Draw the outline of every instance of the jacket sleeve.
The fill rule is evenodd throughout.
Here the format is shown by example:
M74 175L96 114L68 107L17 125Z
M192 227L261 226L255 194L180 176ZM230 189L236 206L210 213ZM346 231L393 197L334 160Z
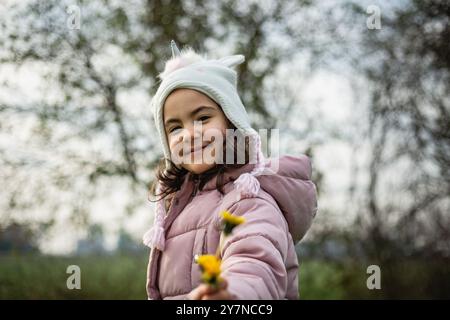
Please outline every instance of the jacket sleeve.
M238 201L228 209L233 215L242 216L246 219L245 223L234 228L232 234L223 239L221 248L222 260L222 276L228 281L228 290L235 299L283 299L286 293L288 277L285 263L288 252L289 243L292 239L289 234L287 223L278 207L266 199L260 198L251 198Z

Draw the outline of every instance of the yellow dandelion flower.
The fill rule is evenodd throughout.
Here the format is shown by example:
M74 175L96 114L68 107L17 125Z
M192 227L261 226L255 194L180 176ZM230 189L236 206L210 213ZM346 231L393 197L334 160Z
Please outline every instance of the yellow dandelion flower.
M236 226L241 224L245 222L245 218L238 216L236 216L225 210L221 213L222 221L224 226L224 230L223 231L226 236L229 235Z
M219 284L221 280L220 275L221 269L220 271L221 265L221 259L214 255L201 255L197 256L195 261L199 266L202 273L202 281L211 285L215 286Z

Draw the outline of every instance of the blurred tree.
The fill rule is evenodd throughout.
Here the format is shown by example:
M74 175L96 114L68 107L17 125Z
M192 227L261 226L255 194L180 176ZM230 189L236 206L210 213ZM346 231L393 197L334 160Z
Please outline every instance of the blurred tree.
M136 243L129 233L125 230L122 227L119 232L119 236L118 240L117 249L119 252L126 253L134 253L141 254L146 251L146 247L140 243Z
M97 224L91 224L88 229L87 238L78 240L76 253L80 255L93 254L100 254L105 253L104 240L104 232L102 226Z
M239 67L241 75L240 87L241 95L257 126L270 128L279 124L295 103L291 97L297 94L296 89L286 92L288 102L265 99L265 94L276 93L279 88L266 81L275 77L277 68L294 56L311 48L311 33L304 33L307 20L298 18L303 10L311 6L311 1L301 0L257 2L185 0L85 1L34 1L3 4L0 18L2 31L0 35L0 66L11 75L4 80L0 103L0 126L4 138L0 146L2 171L1 178L5 183L0 204L4 223L15 215L29 213L30 219L38 219L32 212L38 208L51 220L56 213L69 212L72 222L84 226L90 223L90 206L96 197L109 194L117 186L126 186L128 204L124 210L132 213L145 196L147 186L152 178L151 171L160 156L155 150L160 149L153 133L155 129L148 106L151 96L157 88L156 76L170 56L169 42L172 38L181 46L187 45L209 53L211 57L227 54L241 53L246 55L246 62ZM18 74L17 82L11 81L12 72ZM18 87L28 81L27 89Z
M37 251L37 246L35 233L33 231L29 226L15 222L9 225L4 227L0 226L0 253L8 253L12 252L21 253L28 253Z
M359 223L368 234L367 244L371 253L385 260L393 255L446 256L450 253L450 43L450 5L448 1L436 0L419 1L413 0L400 8L390 10L382 9L382 30L366 30L362 39L362 50L357 67L364 73L370 84L369 135L372 147L372 154L369 167L369 177L367 207L370 216L360 215ZM365 9L354 5L355 12L365 15Z

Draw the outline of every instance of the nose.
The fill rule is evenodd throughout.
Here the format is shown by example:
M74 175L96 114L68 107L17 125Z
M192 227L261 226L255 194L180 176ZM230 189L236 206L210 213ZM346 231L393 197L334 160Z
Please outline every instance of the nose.
M194 148L195 144L201 144L202 134L201 128L197 127L199 126L189 125L191 126L186 126L184 131L183 134L183 145L187 148Z

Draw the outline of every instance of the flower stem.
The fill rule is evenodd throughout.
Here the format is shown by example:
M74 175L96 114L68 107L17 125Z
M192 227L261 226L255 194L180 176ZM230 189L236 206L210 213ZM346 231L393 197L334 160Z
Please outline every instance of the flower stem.
M220 258L221 254L221 249L222 251L223 244L227 236L223 234L222 233L223 237L220 237L219 244L216 250L216 254L215 252L216 257Z

